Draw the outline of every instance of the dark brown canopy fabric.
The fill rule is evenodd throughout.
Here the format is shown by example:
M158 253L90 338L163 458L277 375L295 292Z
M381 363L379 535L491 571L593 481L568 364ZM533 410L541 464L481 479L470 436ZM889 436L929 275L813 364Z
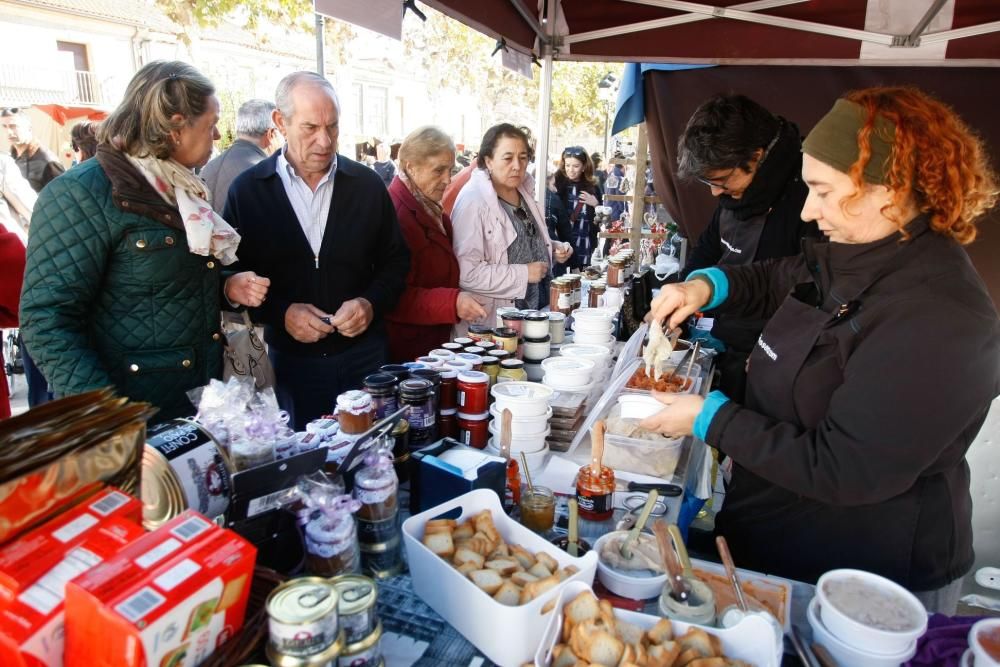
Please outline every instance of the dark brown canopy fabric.
M689 117L702 101L718 93L738 93L747 95L772 111L796 123L804 136L840 95L849 90L878 85L915 85L949 104L983 139L996 169L1000 162L1000 68L878 67L815 67L739 66L677 71L651 71L644 74L646 118L653 163L655 188L667 209L692 243L705 228L715 207L715 201L707 187L697 183L678 182L676 174L677 141ZM981 239L969 247L969 253L991 290L995 303L1000 303L1000 230L1000 213L995 212L980 224Z

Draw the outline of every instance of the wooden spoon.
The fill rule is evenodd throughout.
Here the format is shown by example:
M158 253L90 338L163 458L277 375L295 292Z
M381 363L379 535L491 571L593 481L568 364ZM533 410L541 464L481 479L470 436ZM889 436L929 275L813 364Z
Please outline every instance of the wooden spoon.
M505 408L502 413L501 418L500 449L500 456L506 459L510 459L510 453L512 434L512 413L509 409Z
M619 550L623 558L630 560L633 556L631 548L638 538L655 505L659 495L656 489L652 489L649 493L645 504L636 523L627 536L620 545Z
M690 597L690 590L683 578L681 565L675 553L666 522L660 519L653 523L653 531L656 537L665 569L668 574L668 581L671 587L671 596L677 601L686 603Z
M576 498L569 498L568 505L569 514L567 551L571 557L576 557L579 555L578 532L578 504Z
M606 430L606 425L603 420L599 420L593 425L591 434L592 444L591 462L590 465L591 474L595 479L600 477L602 467L601 463L605 445L604 439Z
M746 614L750 609L749 605L745 596L726 540L724 536L718 535L716 541L719 554L734 591L739 609Z

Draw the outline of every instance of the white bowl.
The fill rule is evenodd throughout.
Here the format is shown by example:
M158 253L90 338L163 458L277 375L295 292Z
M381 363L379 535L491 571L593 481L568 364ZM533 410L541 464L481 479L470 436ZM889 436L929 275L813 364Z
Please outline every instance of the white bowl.
M585 385L562 385L554 382L546 375L543 379L543 384L558 392L571 393L590 394L596 383L592 381Z
M545 415L549 409L548 402L554 392L551 388L539 383L520 381L511 381L496 384L491 389L491 394L495 399L494 404L501 413L503 409L510 409L514 417L525 417Z
M591 333L577 332L574 336L574 343L581 344L602 346L610 350L610 346L614 343L614 338L608 333Z
M970 649L974 658L971 662L976 667L996 667L1000 666L1000 662L992 657L987 653L980 640L979 633L985 631L990 631L995 632L1000 631L1000 618L988 618L975 623L971 628L968 636Z
M542 361L541 366L545 373L545 377L562 386L585 386L592 381L596 364L593 359L584 357L564 357L552 357Z
M543 435L549 427L548 421L552 415L552 409L550 406L545 414L540 416L520 417L512 417L511 430L513 437L521 437L528 436ZM499 424L502 417L501 411L497 409L496 405L491 405L489 411L494 421Z
M618 396L617 402L620 407L620 416L623 418L641 420L656 414L666 406L651 395L643 394L622 394Z
M567 357L582 357L591 359L595 361L596 368L607 366L610 359L610 350L604 346L584 344L579 344L575 343L562 345L560 349L560 356Z
M808 621L812 629L814 641L824 647L839 664L845 667L896 667L915 656L917 643L915 639L902 650L893 655L872 654L845 643L832 634L829 629L824 626L820 618L822 614L821 604L818 597L813 598L808 607L807 613Z
M817 582L816 589L820 607L820 618L824 626L841 641L864 652L881 655L896 655L904 651L925 632L927 625L927 612L918 599L903 587L888 579L869 572L851 569L839 569L826 572ZM833 602L829 598L826 586L832 582L840 581L851 578L861 589L861 596L870 601L887 599L898 606L901 614L908 614L912 619L911 628L901 631L885 630L869 625L849 616Z
M627 531L615 531L603 535L595 542L594 549L598 554L597 576L601 583L614 594L631 599L644 600L659 596L667 579L666 574L656 576L646 570L644 574L627 573L617 570L605 564L600 558L601 547L613 536L625 534Z
M530 471L533 473L543 469L547 462L550 453L548 444L544 443L541 449L534 451L523 451ZM494 456L499 456L499 441L491 437L484 451ZM515 451L512 446L512 455L521 465L520 455L522 451Z

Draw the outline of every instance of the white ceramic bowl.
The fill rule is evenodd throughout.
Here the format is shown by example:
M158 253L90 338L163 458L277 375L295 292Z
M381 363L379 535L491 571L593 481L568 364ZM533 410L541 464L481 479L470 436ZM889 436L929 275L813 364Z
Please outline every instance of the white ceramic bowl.
M610 350L610 346L614 343L614 338L608 333L592 333L576 332L574 335L574 343L581 344L602 346Z
M583 344L575 343L562 345L560 351L560 355L564 357L582 357L594 360L596 368L606 367L610 358L610 350L604 346Z
M623 418L641 420L656 414L666 407L651 395L643 394L622 394L618 396L617 402L620 407L620 416Z
M657 597L661 594L663 587L667 580L666 573L655 577L648 570L645 574L627 573L614 569L604 563L600 558L601 547L613 536L621 535L627 531L615 531L603 535L595 542L594 549L598 554L597 576L601 583L613 593L631 599L642 600Z
M547 378L561 386L585 386L592 381L596 364L593 359L584 357L566 357L560 356L547 359L542 361L541 366Z
M522 417L512 417L511 425L512 437L518 437L544 435L549 427L548 421L552 415L552 409L550 406L546 413L540 416ZM501 411L496 408L496 405L491 405L489 411L495 423L499 424L502 417Z
M842 641L832 634L823 624L820 618L821 614L821 604L818 597L814 597L810 603L807 612L808 621L812 629L814 641L823 646L840 665L846 667L897 667L914 656L916 652L916 639L902 650L893 655L873 654L854 647Z
M546 375L543 379L543 383L555 391L567 393L580 393L589 395L595 386L594 380L583 386L575 385L562 385L554 382Z
M990 656L986 651L981 642L979 635L980 632L1000 632L1000 618L988 618L975 623L971 628L968 636L970 648L975 659L971 662L977 667L996 667L1000 666L1000 661Z
M523 452L527 461L530 471L534 473L543 469L547 462L550 454L548 444L544 443L542 448L533 452L525 451ZM494 456L499 456L499 441L491 436L484 451ZM520 455L522 452L513 450L512 446L512 454L517 460L519 465L521 464Z
M840 569L830 571L821 576L817 583L816 588L820 609L820 619L825 627L842 642L863 652L881 655L897 655L904 651L925 632L927 625L927 613L920 601L911 593L891 580L869 572L850 569ZM906 607L906 612L912 615L914 623L912 628L902 631L881 630L850 617L829 599L825 585L831 582L851 578L872 592L869 596L879 593L890 595L895 602Z
M548 402L554 392L551 388L540 383L519 381L496 383L491 389L491 394L495 399L494 404L499 411L510 409L514 417L528 417L545 415L550 410Z

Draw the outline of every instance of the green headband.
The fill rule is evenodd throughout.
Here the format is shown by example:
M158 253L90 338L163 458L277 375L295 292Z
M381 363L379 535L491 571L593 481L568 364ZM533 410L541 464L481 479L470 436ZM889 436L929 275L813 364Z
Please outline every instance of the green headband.
M818 122L802 143L802 151L846 174L859 157L858 134L867 121L867 111L860 105L845 99L838 99L831 110ZM884 184L889 166L895 135L896 126L893 122L878 113L875 117L874 131L869 136L871 156L863 171L863 178L871 184Z

